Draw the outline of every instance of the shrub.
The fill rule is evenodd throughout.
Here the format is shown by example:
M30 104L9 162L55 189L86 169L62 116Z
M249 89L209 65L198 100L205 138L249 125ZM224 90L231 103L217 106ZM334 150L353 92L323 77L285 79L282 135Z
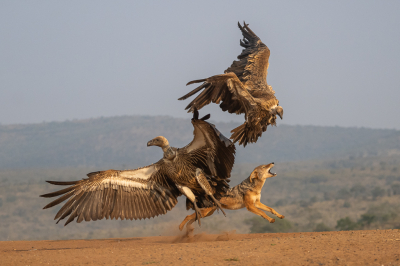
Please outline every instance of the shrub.
M326 182L330 179L329 178L325 176L314 176L310 177L308 181L311 183L317 184L321 183Z
M336 195L336 199L349 199L351 195L349 191L345 188L343 188L339 190Z
M16 196L12 194L13 195L7 195L6 200L6 202L12 203L10 202L15 202L17 198Z
M314 204L314 203L318 202L318 198L315 196L314 196L310 199L309 203L310 201L310 204Z
M329 201L333 199L334 197L334 193L332 192L324 192L324 199L325 201Z
M250 230L251 233L273 233L284 232L288 232L291 230L292 226L290 222L288 220L284 219L277 219L276 218L275 223L270 223L266 220L260 217L254 217L254 218L246 220L247 223L248 221L251 225Z
M385 195L385 190L383 188L379 187L375 187L371 192L373 199L374 200Z
M366 189L363 185L357 184L353 186L350 190L350 191L353 195L353 197L358 197L366 193Z
M400 184L393 184L392 183L391 188L393 195L400 195Z
M332 231L332 229L330 227L323 223L318 223L313 231L316 232Z
M392 220L396 218L399 211L399 207L386 202L377 206L370 206L369 210L365 213L366 214L361 215L359 222L363 224L369 225L372 223L377 223L381 224L381 225L386 223L390 220Z
M358 222L361 226L366 226L364 225L370 226L370 225L374 220L375 222L376 216L374 214L366 213L364 214L362 214L361 217Z
M350 202L346 201L345 201L343 205L344 208L350 208L351 206Z
M358 228L358 224L350 219L348 216L337 221L337 224L335 228L339 230L340 231L354 230Z
M349 217L343 218L337 221L336 229L340 230L350 230L361 229L384 228L396 228L396 223L399 221L395 219L398 217L399 207L396 205L392 205L386 202L377 206L370 206L369 210L365 213L361 215L360 219L356 222L352 221Z
M275 204L276 207L283 206L287 205L288 203L286 199L282 199L278 200Z
M301 199L298 203L299 206L305 208L309 207L311 205L309 201L302 200Z

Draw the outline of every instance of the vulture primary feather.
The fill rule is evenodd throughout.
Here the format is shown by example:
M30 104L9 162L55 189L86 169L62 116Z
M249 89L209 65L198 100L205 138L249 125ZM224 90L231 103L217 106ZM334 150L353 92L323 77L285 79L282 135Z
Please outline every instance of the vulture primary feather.
M184 100L193 95L201 91L201 93L185 108L190 112L200 109L211 102L219 104L221 109L230 113L245 114L245 122L238 127L232 130L231 140L245 146L249 143L256 142L263 132L267 130L267 125L276 125L276 116L283 117L283 110L275 96L275 92L266 80L269 63L270 50L248 26L245 22L243 26L238 23L244 39L240 41L240 45L245 48L238 57L239 61L234 61L230 67L225 70L225 74L217 75L204 79L190 81L187 85L195 83L202 83L201 85L178 100Z

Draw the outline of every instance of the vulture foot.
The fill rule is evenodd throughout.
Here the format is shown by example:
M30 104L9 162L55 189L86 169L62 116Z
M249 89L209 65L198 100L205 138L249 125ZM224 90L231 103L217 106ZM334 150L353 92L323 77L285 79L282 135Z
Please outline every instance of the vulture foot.
M213 195L210 195L210 196L213 200L219 210L221 210L221 211L224 215L226 218L226 214L223 209L219 201L216 199L215 198Z
M200 218L204 218L203 217L200 210L197 206L196 202L194 202L194 205L196 216L195 220L198 220L198 223L201 228L201 223Z

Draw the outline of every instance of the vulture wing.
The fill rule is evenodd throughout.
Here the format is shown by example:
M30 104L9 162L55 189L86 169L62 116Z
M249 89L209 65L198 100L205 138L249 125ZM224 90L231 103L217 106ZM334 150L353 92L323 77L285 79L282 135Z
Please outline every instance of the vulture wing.
M180 100L184 100L202 89L205 89L184 109L191 113L196 109L200 109L211 102L219 104L222 101L220 105L221 109L230 113L235 113L237 114L246 113L250 110L252 105L257 105L253 97L234 73L225 74L213 76L206 79L189 82L187 85L204 81L204 83L188 94L178 99Z
M104 218L119 219L137 219L148 218L164 214L173 208L177 203L177 197L181 195L176 186L162 173L165 171L162 160L155 164L133 170L111 170L89 173L87 178L82 180L67 182L47 181L48 183L56 185L70 185L69 187L52 193L41 195L42 198L61 196L44 207L44 209L52 207L68 199L68 200L55 216L57 223L68 216L65 226L77 217L77 222L94 220L99 220Z
M191 159L193 165L197 168L205 170L206 174L210 174L217 179L228 179L230 175L235 159L235 146L230 140L220 133L214 125L205 121L211 116L208 115L201 119L198 119L198 111L194 109L194 115L192 122L194 129L194 138L188 145L183 148Z
M234 61L229 68L225 70L225 73L234 72L239 79L243 84L247 86L249 90L265 89L272 90L272 88L268 86L266 80L269 63L270 50L260 39L248 26L245 22L242 28L239 22L238 25L242 33L244 41L240 40L240 45L245 48L242 52L238 57L239 61Z
M187 85L203 82L200 86L178 99L184 100L202 90L203 90L186 108L189 112L193 112L195 108L200 109L211 102L219 104L222 110L237 114L248 113L250 106L255 104L252 94L253 91L261 90L273 95L272 87L267 85L266 80L270 51L266 45L262 43L255 33L244 23L243 27L238 23L239 27L242 32L244 39L240 41L240 45L245 48L238 57L239 61L234 61L230 67L225 72L225 74L213 76L205 79L190 81Z

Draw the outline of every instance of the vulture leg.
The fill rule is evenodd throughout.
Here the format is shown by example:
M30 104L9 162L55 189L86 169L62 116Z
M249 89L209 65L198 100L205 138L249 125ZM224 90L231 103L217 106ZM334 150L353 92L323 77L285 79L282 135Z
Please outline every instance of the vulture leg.
M202 218L202 216L200 210L197 206L196 202L197 202L196 198L192 191L187 187L185 186L181 186L177 184L176 185L177 187L183 195L184 194L191 202L192 200L195 209L196 219L196 221L197 219L200 227L201 225L200 218Z
M208 196L210 196L215 203L219 210L220 209L224 215L225 216L226 216L225 212L224 212L220 203L213 195L213 191L210 185L205 176L203 171L199 168L197 168L196 171L196 179L197 181Z
M202 216L199 207L198 209L196 202L197 202L196 199L193 203L194 205L196 216L196 220L198 220L199 227L200 226L201 226L200 218L202 218Z

